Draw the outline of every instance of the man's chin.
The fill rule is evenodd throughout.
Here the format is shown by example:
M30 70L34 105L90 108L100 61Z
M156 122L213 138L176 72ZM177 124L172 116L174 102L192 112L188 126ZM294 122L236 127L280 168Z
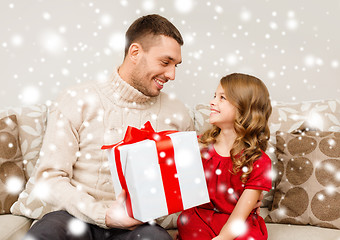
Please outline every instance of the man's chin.
M149 97L155 97L159 96L161 91L159 90L157 91L156 91L144 93L143 94Z
M163 88L162 86L162 89L161 89L157 87L153 89L151 90L153 90L150 95L152 95L152 97L156 97L159 96L159 95L161 92Z
M159 96L161 91L159 91L153 94L150 94L149 97L155 97Z

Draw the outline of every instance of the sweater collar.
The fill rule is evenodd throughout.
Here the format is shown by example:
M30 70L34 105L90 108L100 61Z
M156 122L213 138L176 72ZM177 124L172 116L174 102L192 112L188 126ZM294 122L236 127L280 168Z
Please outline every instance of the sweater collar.
M141 92L129 84L120 77L118 73L118 68L115 69L110 80L103 82L99 82L98 86L101 91L114 103L120 106L125 107L139 109L145 109L151 104L155 103L158 97L150 97L145 95Z

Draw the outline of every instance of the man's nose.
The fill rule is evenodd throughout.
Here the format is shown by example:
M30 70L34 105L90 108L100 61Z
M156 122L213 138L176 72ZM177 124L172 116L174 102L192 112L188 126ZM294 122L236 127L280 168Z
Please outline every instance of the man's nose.
M175 78L175 73L176 69L174 65L173 67L171 67L166 71L165 76L168 80L174 80Z

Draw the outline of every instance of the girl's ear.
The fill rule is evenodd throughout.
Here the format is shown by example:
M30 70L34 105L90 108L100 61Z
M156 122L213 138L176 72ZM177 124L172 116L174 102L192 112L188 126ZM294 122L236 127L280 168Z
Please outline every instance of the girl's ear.
M142 51L142 48L140 44L138 43L132 43L129 48L128 53L128 55L131 61L135 63L137 62L140 55Z

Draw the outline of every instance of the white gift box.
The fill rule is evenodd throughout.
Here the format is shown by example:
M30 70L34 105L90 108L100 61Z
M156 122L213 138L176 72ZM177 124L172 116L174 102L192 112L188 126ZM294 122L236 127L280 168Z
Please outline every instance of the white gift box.
M175 212L169 212L163 182L156 144L155 140L145 140L125 145L117 146L120 154L121 170L124 176L131 201L131 206L134 218L143 222L149 221ZM167 135L171 140L173 146L175 167L177 172L176 177L178 181L182 201L182 206L179 211L206 203L210 201L205 178L201 157L197 139L196 132L180 132L172 133ZM108 158L116 196L123 190L118 176L116 161L114 151L115 147L108 150Z

